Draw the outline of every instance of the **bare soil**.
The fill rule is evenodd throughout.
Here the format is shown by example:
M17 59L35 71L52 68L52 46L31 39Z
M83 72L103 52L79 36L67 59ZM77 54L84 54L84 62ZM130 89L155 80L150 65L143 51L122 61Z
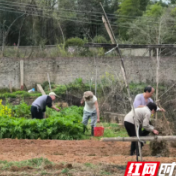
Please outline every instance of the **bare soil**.
M7 139L2 139L0 142L0 160L15 161L21 161L30 159L35 158L39 158L41 157L46 158L56 163L66 162L67 163L88 163L97 164L101 163L115 165L126 165L128 161L135 161L135 156L129 156L130 142L102 142L95 139L89 140L76 141L76 140L72 141L50 140L29 140ZM176 162L176 149L169 146L170 156L168 157L159 157L161 156L151 157L150 155L149 146L145 145L143 149L143 161L159 161L167 163ZM72 167L70 164L68 167ZM27 169L30 170L30 168Z

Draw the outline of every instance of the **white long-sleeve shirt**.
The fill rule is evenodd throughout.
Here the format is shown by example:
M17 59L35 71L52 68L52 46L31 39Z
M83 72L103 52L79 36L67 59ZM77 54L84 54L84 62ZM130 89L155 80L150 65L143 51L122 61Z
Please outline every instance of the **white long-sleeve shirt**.
M136 121L135 120L136 125L138 125L148 131L153 131L154 129L155 128L151 125L149 123L151 116L151 110L146 106L141 108L137 108L135 109ZM124 121L134 124L134 118L133 118L134 116L133 111L131 111L125 116Z

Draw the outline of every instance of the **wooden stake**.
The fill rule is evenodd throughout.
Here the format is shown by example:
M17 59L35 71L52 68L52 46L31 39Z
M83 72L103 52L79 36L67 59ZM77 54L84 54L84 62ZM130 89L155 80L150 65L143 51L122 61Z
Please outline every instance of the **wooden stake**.
M157 47L157 58L156 71L156 104L159 105L157 104L158 100L158 92L159 78L159 73L160 63L159 50ZM157 119L157 112L155 118L156 116L156 121Z
M98 72L97 74L98 70L97 67L97 63L94 57L95 72L96 72L95 79L95 96L97 96L97 78Z
M143 141L176 141L176 136L151 136L145 137L141 136L140 139ZM128 141L138 141L138 138L136 137L117 137L115 138L103 138L100 140L104 142L117 141L125 141L123 142Z
M12 82L10 81L9 85L10 93L12 93Z
M105 18L106 17L102 16L102 20L104 24L109 36L113 45L114 44L116 43L112 35L107 23Z
M112 37L114 39L111 39L112 44L113 43L115 42L116 46L116 49L115 47L117 54L119 54L121 61L121 69L123 76L126 87L128 94L129 99L131 107L131 108L133 111L134 116L133 119L134 117L134 122L136 133L138 137L138 141L139 141L139 136L138 128L139 128L135 123L135 121L136 117L134 108L131 96L130 91L128 84L127 77L126 73L123 59L121 53L119 49L118 44L116 40L115 36L112 29L107 16L105 11L101 3L100 4L103 10L105 17L104 22L106 23L103 23L108 25L104 26L107 28L108 35L110 32L110 35L111 33L110 38ZM142 162L142 156L141 143L139 142L138 142L140 157ZM137 162L138 160L138 155L137 157Z
M51 87L49 74L47 73L48 80L50 89L50 93L52 91Z
M46 94L41 85L39 84L37 84L37 87L42 94L42 95L46 95Z
M22 60L20 60L20 87L22 91L24 88L24 61Z

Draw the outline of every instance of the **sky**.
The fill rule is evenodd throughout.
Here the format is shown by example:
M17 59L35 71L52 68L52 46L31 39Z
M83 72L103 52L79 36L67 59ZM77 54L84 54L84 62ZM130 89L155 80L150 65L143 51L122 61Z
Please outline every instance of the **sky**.
M163 2L168 3L171 1L169 0L162 0ZM155 1L156 1L156 0L152 0ZM160 0L157 0L158 1Z

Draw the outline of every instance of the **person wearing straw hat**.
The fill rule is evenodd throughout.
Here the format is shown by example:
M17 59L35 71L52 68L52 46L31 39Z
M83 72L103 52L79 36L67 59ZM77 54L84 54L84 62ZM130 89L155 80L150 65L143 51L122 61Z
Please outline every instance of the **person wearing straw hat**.
M32 103L31 109L31 113L33 120L34 118L37 119L42 119L44 118L44 114L46 110L46 106L48 106L48 107L53 109L57 111L61 111L59 109L55 107L52 103L55 99L56 98L56 94L54 92L50 92L49 95L43 95L39 97Z
M97 98L91 91L87 91L85 92L84 92L82 101L81 102L82 105L85 101L85 103L83 117L82 123L86 126L88 122L89 118L91 118L91 135L94 136L94 127L96 127L96 123L99 122L100 122L99 108ZM86 128L84 126L84 133Z

